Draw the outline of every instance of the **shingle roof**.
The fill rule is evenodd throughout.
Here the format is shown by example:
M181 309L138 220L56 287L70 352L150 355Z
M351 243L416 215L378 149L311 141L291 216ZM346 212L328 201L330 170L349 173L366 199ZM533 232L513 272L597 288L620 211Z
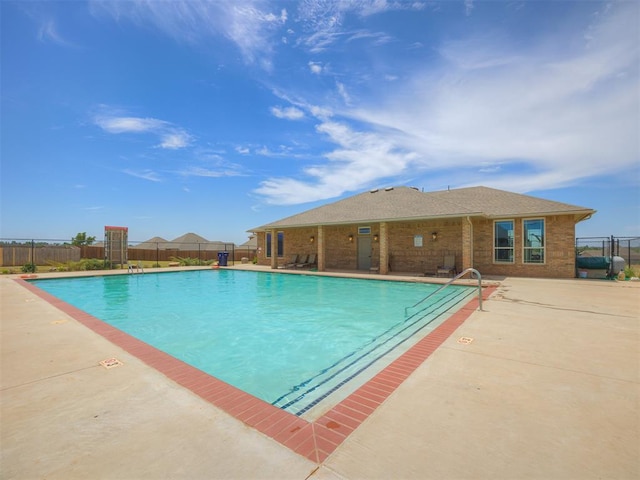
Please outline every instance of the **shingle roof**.
M577 214L589 215L596 212L592 209L521 194L480 186L434 192L427 194L433 198L441 198L454 203L464 205L474 210L481 211L486 217L496 217L553 214Z
M166 243L169 242L165 239L161 237L156 236L139 244L131 247L131 248L148 249L152 249L156 248L158 244L162 243Z
M233 243L230 242L210 241L199 235L194 233L187 233L171 241L168 241L160 237L155 237L131 248L148 249L154 249L158 247L164 249L182 249L187 250L191 249L212 250L223 250Z
M443 217L480 216L491 218L513 216L560 214L573 214L584 217L593 214L594 210L586 208L481 186L433 192L423 192L411 187L399 187L373 190L291 216L250 230L254 232L278 228L371 222L428 219Z

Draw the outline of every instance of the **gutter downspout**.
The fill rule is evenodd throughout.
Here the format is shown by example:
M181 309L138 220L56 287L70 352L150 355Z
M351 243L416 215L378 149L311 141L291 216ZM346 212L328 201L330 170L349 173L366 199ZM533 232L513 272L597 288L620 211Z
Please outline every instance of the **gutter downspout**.
M278 263L278 258L277 253L278 243L277 230L273 229L271 232L271 269L277 269Z
M469 268L473 268L474 266L474 251L473 236L474 238L473 231L473 224L469 216L466 216L466 220L469 225L470 232L469 247L469 252L470 264Z

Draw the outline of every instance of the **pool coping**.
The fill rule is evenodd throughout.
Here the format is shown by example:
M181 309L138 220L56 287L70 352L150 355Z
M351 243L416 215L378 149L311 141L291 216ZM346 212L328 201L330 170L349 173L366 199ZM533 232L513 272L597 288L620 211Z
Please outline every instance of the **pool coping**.
M388 398L404 381L417 368L449 338L453 333L478 307L478 298L474 297L441 324L367 382L314 421L306 420L272 405L222 381L122 331L44 291L22 278L13 278L17 283L88 328L134 356L178 384L230 415L313 462L320 464ZM487 299L497 287L491 285L482 288L483 299Z

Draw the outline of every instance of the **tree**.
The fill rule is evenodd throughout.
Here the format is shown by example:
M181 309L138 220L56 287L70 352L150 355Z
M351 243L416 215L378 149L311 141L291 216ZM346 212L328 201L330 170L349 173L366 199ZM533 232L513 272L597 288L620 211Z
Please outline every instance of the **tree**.
M95 242L96 238L95 236L87 236L86 232L79 232L71 241L73 246L86 246L91 245Z

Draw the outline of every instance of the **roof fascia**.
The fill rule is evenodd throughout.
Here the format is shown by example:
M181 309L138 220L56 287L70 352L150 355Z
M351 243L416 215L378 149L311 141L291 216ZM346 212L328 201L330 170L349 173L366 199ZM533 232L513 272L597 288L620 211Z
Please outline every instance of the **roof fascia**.
M384 219L366 219L350 221L332 222L315 223L295 224L283 226L276 225L270 226L268 225L251 230L248 232L261 232L276 229L274 230L306 227L329 226L350 225L372 223L380 223L385 222L389 223L407 221L433 220L440 219L476 217L486 217L486 215L481 213L468 213L463 214L458 214L444 215L425 217L421 216L417 217L397 217Z
M503 218L522 218L543 217L552 216L569 215L577 217L581 215L584 217L581 219L586 219L595 213L595 210L581 210L575 211L563 211L541 212L537 212L518 214L489 215L484 215L488 218L494 219Z

